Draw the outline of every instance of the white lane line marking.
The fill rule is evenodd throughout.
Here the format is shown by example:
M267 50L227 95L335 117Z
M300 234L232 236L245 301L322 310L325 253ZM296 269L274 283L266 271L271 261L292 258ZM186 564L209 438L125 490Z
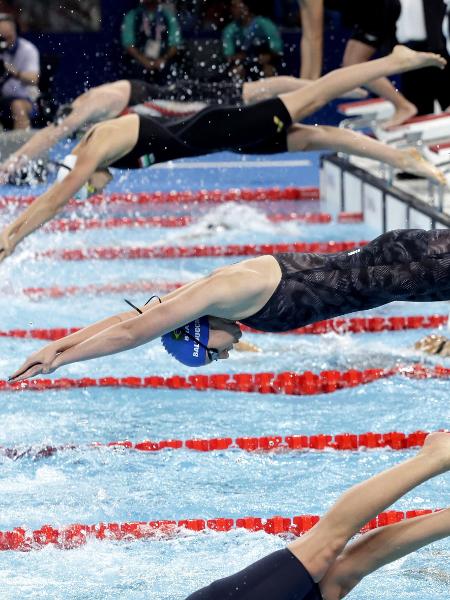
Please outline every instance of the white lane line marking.
M151 169L194 169L217 168L286 168L311 167L312 165L311 160L283 160L277 161L264 160L260 161L218 161L176 162L159 163L152 166Z

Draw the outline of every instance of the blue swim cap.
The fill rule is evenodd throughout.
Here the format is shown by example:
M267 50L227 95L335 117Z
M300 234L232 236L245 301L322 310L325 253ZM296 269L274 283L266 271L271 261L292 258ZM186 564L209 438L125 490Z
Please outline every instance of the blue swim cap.
M206 361L206 353L210 330L208 316L202 316L180 328L168 333L164 334L161 339L163 345L166 351L180 362L185 365L193 367L199 367L205 365Z

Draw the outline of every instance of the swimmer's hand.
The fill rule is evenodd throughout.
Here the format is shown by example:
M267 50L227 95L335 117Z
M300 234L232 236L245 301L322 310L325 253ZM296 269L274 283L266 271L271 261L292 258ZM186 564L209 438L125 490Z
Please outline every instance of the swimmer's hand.
M435 334L431 334L415 342L414 348L423 352L430 355L438 355L444 357L449 356L449 352L450 340L444 336Z
M32 354L22 365L17 371L8 378L8 382L17 382L34 377L40 374L50 374L58 368L52 364L58 353L58 351L50 344L48 346L39 351Z
M16 244L14 241L14 237L21 226L18 224L13 227L9 226L4 229L0 236L0 263L7 257L11 255L15 248Z

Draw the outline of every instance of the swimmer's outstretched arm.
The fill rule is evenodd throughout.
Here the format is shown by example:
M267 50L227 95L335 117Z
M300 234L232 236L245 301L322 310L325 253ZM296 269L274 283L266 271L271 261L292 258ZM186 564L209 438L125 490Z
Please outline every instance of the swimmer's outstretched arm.
M13 379L18 373L22 374L21 379L28 377L35 376L28 373L25 375L31 365L41 364L42 366L49 365L53 362L57 355L79 344L110 327L117 324L136 317L136 310L125 311L99 321L85 327L74 333L49 343L40 350L32 354L19 369L11 379ZM163 297L164 301L173 298L197 283L196 280L180 288ZM139 308L143 314L155 305L148 304Z
M144 307L142 316L133 312L121 313L92 325L76 333L48 345L38 352L31 355L19 369L11 376L11 380L18 381L32 377L42 373L49 373L66 364L88 360L128 350L149 342L203 315L215 316L233 319L235 311L245 310L247 303L252 301L258 289L265 286L265 282L256 276L252 282L251 275L238 273L226 274L218 273L189 284L164 297L162 304L156 303Z
M4 163L0 164L0 184L5 183L8 176L27 164L31 160L41 156L58 142L88 124L114 118L127 106L130 95L130 83L126 80L121 80L106 84L89 89L74 100L71 105L71 112L60 123L50 125L40 130L22 146L11 155Z
M78 108L74 110L58 124L52 124L40 130L22 146L7 158L7 160L0 165L0 184L6 183L9 176L26 166L29 161L41 156L61 140L69 136L83 126L90 122L94 108L89 103L83 102Z
M60 211L96 170L98 163L97 157L87 152L80 156L75 167L62 182L55 183L51 188L39 197L0 234L0 262L12 253L19 242L52 218Z
M50 189L39 197L11 224L4 229L0 236L0 262L10 255L19 242L42 225L54 217L89 179L100 165L104 165L111 153L120 153L123 142L120 135L112 135L117 127L114 121L109 121L89 131L73 152L77 154L77 163L63 181L55 183Z

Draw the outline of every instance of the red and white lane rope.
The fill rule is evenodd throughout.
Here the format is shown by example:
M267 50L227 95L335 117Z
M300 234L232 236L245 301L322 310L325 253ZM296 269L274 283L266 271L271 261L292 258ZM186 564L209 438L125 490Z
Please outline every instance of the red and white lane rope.
M145 227L175 228L186 227L195 223L199 220L189 215L177 215L179 216L122 217L103 219L85 219L73 218L54 220L44 227L44 231L49 232L76 232L82 230L112 229L124 227L140 228ZM327 224L333 221L332 215L328 213L306 213L302 214L292 212L288 213L279 213L266 215L268 220L273 223L290 222L297 222L303 224ZM342 223L359 223L363 221L363 213L348 213L340 212L337 217L337 222Z
M104 219L61 219L50 222L44 229L47 232L76 232L82 230L112 229L124 227L140 228L145 227L176 228L189 226L197 222L199 218L195 218L189 215L181 215L179 216L123 217ZM296 222L304 224L326 224L332 222L332 216L328 213L312 213L298 214L293 212L284 214L282 213L267 215L267 219L272 223L291 222ZM343 222L340 214L338 217L339 222Z
M230 518L168 520L114 523L101 523L90 525L76 523L61 528L45 525L35 530L17 527L9 531L0 531L0 550L28 551L37 550L49 545L64 549L76 548L91 540L116 541L127 541L154 538L158 539L182 535L183 531L200 532L207 530L226 532L235 529L244 529L250 532L263 531L271 535L288 534L299 536L307 532L320 520L321 516L306 514L292 517L275 516L267 519L252 516L234 519ZM409 511L389 511L381 513L362 528L361 533L435 512L440 509L418 509Z
M25 391L61 390L87 388L111 388L128 387L138 389L170 389L203 391L215 390L267 394L306 395L314 395L333 392L342 389L354 387L397 375L417 379L450 379L450 369L440 365L429 367L419 364L407 366L397 366L387 369L374 369L338 371L334 370L323 371L318 374L308 371L301 373L291 372L237 373L233 374L193 375L186 377L178 375L167 377L159 376L137 377L133 376L123 377L82 378L36 379L13 383L0 379L0 392Z
M52 456L58 452L90 448L109 448L152 453L161 451L166 449L177 450L185 449L200 452L209 452L240 449L247 452L300 451L304 452L309 450L320 451L326 450L347 451L357 451L363 449L380 449L405 450L413 448L422 447L429 432L417 431L409 434L396 432L380 433L370 432L359 434L346 433L333 435L329 434L306 435L296 434L285 436L274 435L257 437L247 436L235 438L228 437L180 439L174 438L156 441L152 440L144 440L140 442L133 442L129 440L120 440L107 443L93 442L87 445L73 444L65 444L57 446L49 445L37 447L0 447L0 453L13 460L24 458L40 459Z
M44 287L30 287L22 289L22 294L36 300L48 298L59 298L80 295L95 295L133 293L149 293L152 295L156 292L168 293L177 289L186 284L181 282L159 282L142 280L137 282L123 283L99 284L92 284L85 286L75 286L75 285L63 287L58 286ZM5 294L11 293L7 288L1 291Z
M438 328L448 324L448 315L417 315L416 316L368 317L337 318L318 322L310 325L283 333L283 334L308 335L320 335L332 332L339 334L352 333L373 333ZM0 337L28 339L56 340L79 331L80 328L51 328L47 329L17 329L0 331ZM246 332L261 334L267 333L241 325L241 329ZM120 291L130 291L126 289Z
M351 250L366 245L368 241L329 241L325 242L304 242L265 244L245 244L178 246L123 247L99 247L53 250L44 251L35 254L35 258L49 258L67 261L96 260L128 260L157 258L161 259L178 258L256 256L289 252L331 253Z
M283 188L235 188L223 190L216 189L210 190L154 192L117 193L93 196L85 201L70 200L69 206L76 206L110 204L129 204L138 205L159 204L220 203L234 201L256 202L265 201L282 201L286 200L301 201L320 200L320 190L316 187L299 187L291 186ZM0 201L0 209L11 205L26 206L32 203L37 197L33 196L1 196Z

